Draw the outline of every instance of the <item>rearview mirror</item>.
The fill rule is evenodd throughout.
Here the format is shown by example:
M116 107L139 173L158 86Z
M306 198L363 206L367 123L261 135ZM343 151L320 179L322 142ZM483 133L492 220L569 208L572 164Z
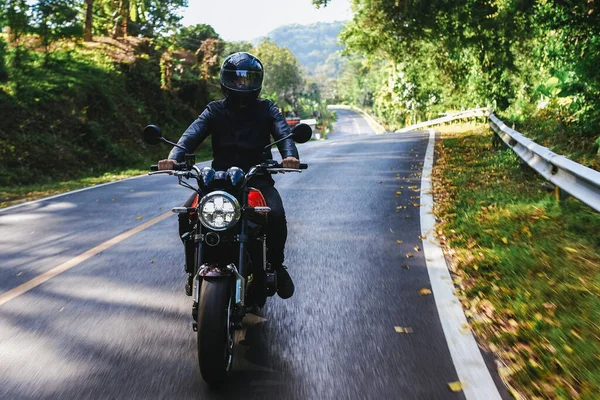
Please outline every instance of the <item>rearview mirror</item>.
M149 125L144 128L142 135L144 142L150 145L156 145L163 141L162 133L159 127L155 125Z
M303 143L307 142L311 139L312 135L312 128L308 125L304 123L301 123L297 125L292 129L292 137L295 142L299 143Z

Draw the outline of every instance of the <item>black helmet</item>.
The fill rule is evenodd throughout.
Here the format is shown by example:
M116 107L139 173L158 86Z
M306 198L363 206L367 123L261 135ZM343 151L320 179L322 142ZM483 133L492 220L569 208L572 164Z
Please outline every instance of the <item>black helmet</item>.
M258 58L246 52L239 52L230 55L226 58L221 67L220 76L220 82L222 91L227 98L239 104L247 103L257 98L261 91L264 72L262 64Z

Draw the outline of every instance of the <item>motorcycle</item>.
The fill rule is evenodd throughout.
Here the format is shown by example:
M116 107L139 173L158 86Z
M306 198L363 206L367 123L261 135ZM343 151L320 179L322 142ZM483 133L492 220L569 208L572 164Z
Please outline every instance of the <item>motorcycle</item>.
M158 171L158 165L152 165L149 175L164 174L176 176L179 184L198 193L191 207L173 207L172 212L187 215L191 223L191 230L181 235L184 242L192 241L194 252L192 327L197 333L197 347L201 377L210 385L221 383L226 380L233 358L235 330L242 328L242 320L246 314L264 306L266 299L277 292L277 273L266 260L267 248L264 230L270 209L260 191L250 186L251 178L256 175L289 172L299 172L309 166L301 163L299 169L284 168L275 161L269 159L253 167L246 173L240 168L232 167L225 171L215 171L210 167L198 168L194 154L185 154L184 162L175 164L173 170ZM312 130L307 124L300 124L293 128L291 134L266 146L264 150L269 152L273 145L290 138L299 143L306 143L312 137ZM163 142L187 150L163 137L160 128L150 124L144 129L142 137L147 144L154 145ZM196 180L197 187L190 184L187 180Z

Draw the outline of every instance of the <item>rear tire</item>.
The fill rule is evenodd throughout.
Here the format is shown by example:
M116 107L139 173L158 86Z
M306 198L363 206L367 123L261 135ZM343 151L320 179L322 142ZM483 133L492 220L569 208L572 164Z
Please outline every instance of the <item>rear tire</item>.
M216 279L203 279L198 306L198 344L197 342L200 371L203 379L210 385L218 384L225 381L233 359L233 351L234 331L230 319L233 307L233 299L231 293L229 279L223 278Z

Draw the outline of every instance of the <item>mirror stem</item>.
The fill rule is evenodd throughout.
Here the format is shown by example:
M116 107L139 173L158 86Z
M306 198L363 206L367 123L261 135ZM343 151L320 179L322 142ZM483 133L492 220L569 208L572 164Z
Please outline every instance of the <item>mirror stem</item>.
M264 150L266 150L279 143L292 137L293 135L294 134L290 134L286 136L285 137L278 140L269 144L270 145L265 146Z
M166 143L183 150L183 151L187 153L187 149L184 147L168 140L163 137L161 137L161 140Z

